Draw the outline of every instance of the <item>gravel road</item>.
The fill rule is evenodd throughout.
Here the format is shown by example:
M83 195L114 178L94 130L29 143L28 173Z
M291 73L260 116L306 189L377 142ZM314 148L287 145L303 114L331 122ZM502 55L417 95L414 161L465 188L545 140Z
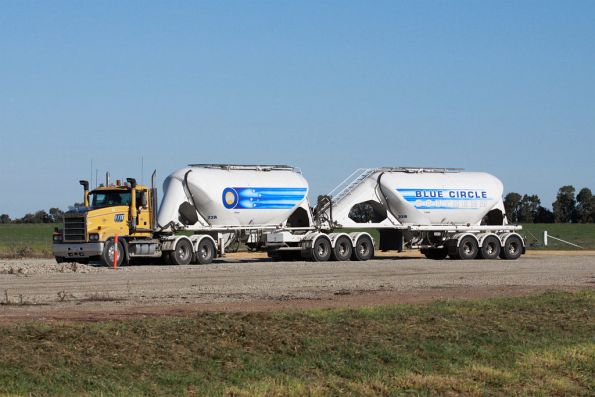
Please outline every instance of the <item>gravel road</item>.
M383 257L365 262L272 262L261 257L247 259L243 256L231 255L208 266L131 266L118 269L68 264L57 264L51 260L36 259L0 260L0 321L28 318L33 319L92 319L194 312L202 310L274 310L291 308L355 306L405 302L423 302L440 299L526 294L552 289L595 288L595 253L533 253L515 261L494 260L452 261L433 261L414 256Z

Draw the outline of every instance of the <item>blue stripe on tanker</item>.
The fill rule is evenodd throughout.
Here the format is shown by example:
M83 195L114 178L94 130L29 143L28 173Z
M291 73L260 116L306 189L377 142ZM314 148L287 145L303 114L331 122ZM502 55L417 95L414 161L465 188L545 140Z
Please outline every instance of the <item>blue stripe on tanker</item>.
M222 195L222 201L225 208L232 209L290 209L297 205L307 195L307 188L277 187L228 187L223 190Z

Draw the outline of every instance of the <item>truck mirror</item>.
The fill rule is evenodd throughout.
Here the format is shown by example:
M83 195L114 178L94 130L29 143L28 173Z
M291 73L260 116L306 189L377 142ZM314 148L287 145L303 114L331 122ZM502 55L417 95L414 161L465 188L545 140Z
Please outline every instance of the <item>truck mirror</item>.
M148 203L147 195L146 191L143 191L142 190L140 199L142 207L147 207Z
M191 204L187 202L183 202L179 207L179 218L181 222L185 225L195 225L198 221L198 216L196 211Z

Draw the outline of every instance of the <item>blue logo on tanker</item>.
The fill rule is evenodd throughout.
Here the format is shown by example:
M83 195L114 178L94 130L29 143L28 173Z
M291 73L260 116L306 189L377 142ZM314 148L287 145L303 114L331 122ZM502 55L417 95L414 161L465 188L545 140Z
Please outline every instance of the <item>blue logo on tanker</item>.
M397 190L407 202L413 204L416 209L473 209L487 206L487 201L490 199L486 190L480 189L444 189L410 188L398 188Z
M222 197L222 201L225 208L232 209L291 209L301 201L305 196L307 192L307 188L268 187L228 187L223 190Z

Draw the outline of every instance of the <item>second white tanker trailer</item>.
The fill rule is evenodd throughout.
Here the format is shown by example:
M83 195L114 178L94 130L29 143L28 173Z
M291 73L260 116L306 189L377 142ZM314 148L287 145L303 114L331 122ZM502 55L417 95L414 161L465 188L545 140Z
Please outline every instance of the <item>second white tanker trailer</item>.
M419 248L426 257L434 259L443 259L449 256L454 259L494 258L516 259L525 251L524 239L516 232L522 227L508 224L502 199L503 185L495 176L480 172L464 172L459 169L438 168L384 167L385 168L358 169L328 195L319 199L315 214L323 230L339 228L378 229L380 236L379 246L381 250L402 250L406 248ZM365 213L358 216L357 210Z
M88 183L81 181L85 189L85 209L65 216L65 228L54 233L54 254L58 261L71 260L82 262L99 261L109 264L114 260L114 252L119 265L143 258L161 259L170 264L209 263L233 244L241 242L253 249L265 249L273 259L344 260L367 260L374 256L374 242L371 235L361 229L379 229L381 250L402 250L406 248L419 248L428 258L441 259L448 257L460 259L485 258L517 259L524 251L524 241L517 232L521 227L507 224L502 201L502 183L490 174L464 172L452 169L380 168L358 170L328 195L319 197L315 208L311 208L308 199L309 185L295 167L272 165L195 164L175 171L164 182L163 199L157 214L157 189L136 185L135 179L128 179L129 184L104 185L88 193ZM115 204L110 204L110 198L119 198Z

